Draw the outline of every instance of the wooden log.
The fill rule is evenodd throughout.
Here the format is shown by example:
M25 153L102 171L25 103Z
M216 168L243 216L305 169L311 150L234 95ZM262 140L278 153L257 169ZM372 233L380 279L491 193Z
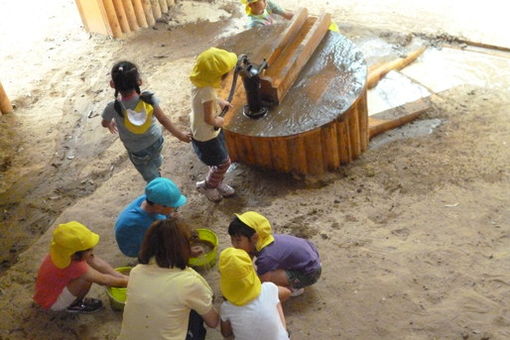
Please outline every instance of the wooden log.
M361 145L360 136L359 121L358 117L357 110L354 109L346 113L348 116L347 125L350 137L350 144L352 157L355 159L361 154Z
M1 114L5 114L13 112L13 108L9 99L0 81L0 112Z
M152 8L151 0L141 0L142 5L145 15L148 25L151 27L155 25L155 20Z
M280 58L277 63L273 65L273 69L268 73L271 83L272 88L276 89L277 97L270 99L276 103L280 103L283 99L305 65L308 61L323 38L328 31L328 27L331 21L330 14L327 13L322 15L317 19L309 18L305 21L313 25L310 26L304 24L299 35L302 35L307 28L308 30L300 42L296 39L293 43L280 54ZM261 86L266 86L266 83L262 83Z
M140 27L138 23L135 11L131 0L123 0L124 10L131 31L135 31L139 29Z
M321 129L316 129L311 133L307 134L304 138L305 149L306 155L308 174L316 175L324 173L326 168L323 156L323 146L321 140Z
M352 156L350 142L350 137L347 124L347 120L343 117L341 120L337 120L336 123L337 136L338 140L339 151L340 163L342 164L346 164L351 162L353 158Z
M404 58L398 58L392 61L383 64L369 72L367 82L367 88L370 89L374 87L379 81L385 75L392 70L400 70L418 58L426 49L426 47L420 47L420 48L410 53Z
M287 139L281 138L273 138L271 142L271 149L272 163L275 170L285 172L285 173L289 172L291 168L287 146Z
M289 139L288 140L287 148L289 153L290 158L290 162L291 172L302 174L307 174L308 172L307 162L306 155L305 147L303 138L301 136L297 136Z
M271 151L270 138L260 137L256 139L256 147L257 149L255 153L255 160L256 164L264 168L269 169L273 168L272 164Z
M123 1L121 0L113 0L113 4L115 9L116 15L123 33L127 33L131 32L124 8Z
M230 159L233 161L239 159L238 152L237 148L235 144L235 140L231 135L233 134L227 130L224 130L225 138L225 140Z
M327 169L332 170L338 168L340 165L340 155L338 143L336 126L335 122L331 122L324 126L321 130L321 140L323 155L324 162Z
M112 36L116 38L123 36L122 31L113 2L113 0L103 0L103 3L107 18L112 32Z
M418 118L421 114L432 106L429 97L418 100L414 102L408 103L398 107L390 109L369 117L369 135L370 139L375 136L408 123Z
M134 9L137 21L139 26L145 28L149 27L145 14L141 0L132 0L133 9Z
M360 138L361 152L364 152L368 147L369 138L368 121L367 92L365 88L361 94L357 101L359 126L360 132Z
M160 6L159 1L160 0L150 0L151 5L153 13L154 18L156 21L161 18L162 15Z
M113 33L105 10L104 5L102 0L75 0L83 23L85 28L89 32L93 32L107 35L113 37Z
M174 6L175 4L175 0L167 0L167 4L169 8Z
M166 0L159 0L159 3L161 10L162 13L167 13L168 11L168 4Z

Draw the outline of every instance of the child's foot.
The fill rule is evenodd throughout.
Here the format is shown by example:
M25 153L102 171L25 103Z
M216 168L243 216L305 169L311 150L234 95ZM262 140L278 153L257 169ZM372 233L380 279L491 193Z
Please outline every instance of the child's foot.
M235 194L235 189L228 185L222 182L222 183L219 184L217 188L218 192L224 197L229 197Z
M214 202L218 202L218 201L222 200L223 196L220 193L216 188L207 188L206 185L205 181L200 181L196 183L196 187L198 191L202 193L210 200Z
M291 296L294 297L302 295L304 292L304 288L294 289L296 288L291 288Z
M68 312L73 313L92 313L100 310L103 308L103 304L101 300L92 298L84 298L86 299L79 300L75 302L65 310Z

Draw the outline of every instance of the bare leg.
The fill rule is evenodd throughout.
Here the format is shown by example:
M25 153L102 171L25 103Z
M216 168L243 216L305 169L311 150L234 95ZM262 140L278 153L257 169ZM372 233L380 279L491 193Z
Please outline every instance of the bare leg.
M91 288L92 282L85 280L81 278L77 278L77 279L71 281L67 286L67 287L71 294L72 294L78 298L76 299L81 299L85 297Z

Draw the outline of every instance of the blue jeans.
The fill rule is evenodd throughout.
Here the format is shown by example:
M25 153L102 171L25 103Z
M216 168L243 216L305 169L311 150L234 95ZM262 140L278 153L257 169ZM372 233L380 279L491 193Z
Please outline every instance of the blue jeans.
M135 167L142 176L147 183L157 177L160 177L160 168L162 164L162 160L161 153L164 140L161 136L157 141L150 146L140 151L136 152L132 152L128 151L128 155L131 161Z

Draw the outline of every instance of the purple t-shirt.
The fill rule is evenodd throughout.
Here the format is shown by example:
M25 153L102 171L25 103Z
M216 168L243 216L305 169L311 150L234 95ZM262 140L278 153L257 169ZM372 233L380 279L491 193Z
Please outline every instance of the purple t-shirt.
M279 269L301 271L306 274L316 271L320 266L320 260L318 252L314 245L307 240L289 235L277 234L273 234L275 241L263 248L257 256L255 263L257 267L257 274L262 275L267 272Z

